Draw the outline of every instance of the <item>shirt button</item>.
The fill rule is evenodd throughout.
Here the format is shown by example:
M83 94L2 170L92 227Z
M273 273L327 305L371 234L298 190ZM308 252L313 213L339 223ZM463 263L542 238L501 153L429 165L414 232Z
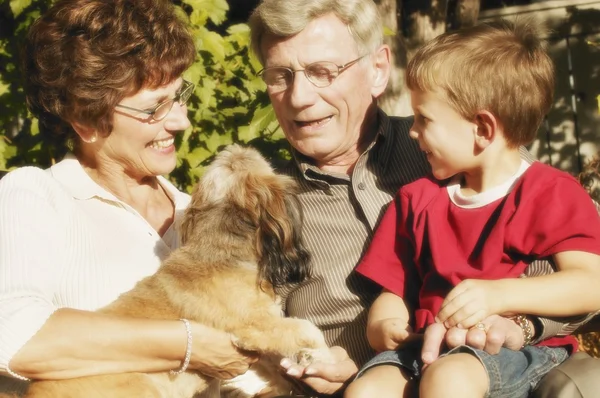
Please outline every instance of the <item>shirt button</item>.
M366 185L362 182L361 181L358 185L358 189L360 190L364 190L366 187Z

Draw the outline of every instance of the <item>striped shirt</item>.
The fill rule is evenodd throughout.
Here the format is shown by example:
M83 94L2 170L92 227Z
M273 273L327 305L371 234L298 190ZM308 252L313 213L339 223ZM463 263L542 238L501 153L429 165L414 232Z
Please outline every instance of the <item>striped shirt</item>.
M413 118L388 117L381 109L378 115L378 132L373 141L359 158L350 176L328 174L310 163L309 159L297 153L287 172L297 180L300 186L299 196L304 212L303 239L312 257L312 277L302 284L286 286L280 290L286 315L310 320L322 330L329 345L338 345L346 349L353 360L360 366L374 354L366 339L366 325L369 306L380 292L381 288L353 271L369 244L380 219L394 195L402 186L430 173L430 166L418 143L409 137L409 129ZM543 338L571 331L574 327L547 320L542 320ZM537 275L553 271L548 262L539 261L532 264L528 272ZM532 159L527 151L523 151L524 158Z

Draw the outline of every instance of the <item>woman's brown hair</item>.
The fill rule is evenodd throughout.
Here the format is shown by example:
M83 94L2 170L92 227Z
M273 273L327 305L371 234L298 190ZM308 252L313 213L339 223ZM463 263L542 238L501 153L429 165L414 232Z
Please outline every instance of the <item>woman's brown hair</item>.
M112 129L114 107L125 97L134 94L142 88L155 88L171 82L180 76L194 61L196 53L193 38L172 4L166 0L60 0L31 26L25 47L23 67L27 104L30 110L40 120L40 130L56 140L56 144L64 144L67 139L74 136L73 123L97 129L100 134L108 135Z

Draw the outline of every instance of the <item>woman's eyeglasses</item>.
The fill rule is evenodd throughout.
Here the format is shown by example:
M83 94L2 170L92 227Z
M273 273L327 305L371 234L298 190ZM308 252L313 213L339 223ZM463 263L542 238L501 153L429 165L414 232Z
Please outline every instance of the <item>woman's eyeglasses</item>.
M186 104L194 90L195 85L189 81L183 80L182 86L177 94L172 98L164 101L158 104L152 109L143 110L119 104L116 105L116 107L135 111L149 115L155 121L159 121L165 118L171 110L175 102L177 102L182 106Z

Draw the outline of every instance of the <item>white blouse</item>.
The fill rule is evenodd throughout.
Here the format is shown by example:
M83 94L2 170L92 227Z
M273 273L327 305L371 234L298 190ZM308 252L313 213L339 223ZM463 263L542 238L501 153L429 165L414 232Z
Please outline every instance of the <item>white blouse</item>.
M55 310L64 307L94 311L112 302L122 293L129 290L141 279L155 272L164 258L179 244L176 224L190 199L188 195L179 191L164 178L159 177L160 183L173 201L176 209L175 222L162 238L140 214L95 183L87 174L74 156L70 155L47 170L31 167L20 168L6 175L0 182L0 372L4 373L11 358L36 333Z

